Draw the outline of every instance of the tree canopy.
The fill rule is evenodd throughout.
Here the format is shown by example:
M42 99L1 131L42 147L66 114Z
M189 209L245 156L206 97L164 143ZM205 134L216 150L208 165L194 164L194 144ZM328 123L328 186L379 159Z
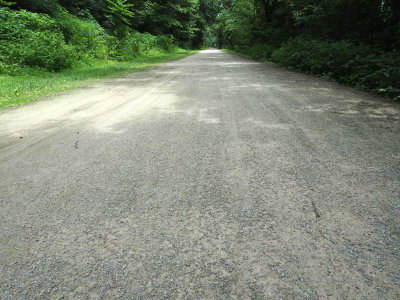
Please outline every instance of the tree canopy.
M59 4L77 17L85 17L92 16L103 26L111 30L124 25L140 32L147 32L154 35L172 35L180 43L187 46L198 47L217 38L220 46L244 45L261 41L278 44L292 36L306 35L328 40L351 40L388 50L399 48L400 38L400 2L396 0L167 0L44 0L40 1L32 0L18 0L16 4L11 6L17 9L21 8L36 12L53 13ZM3 6L14 2L2 0Z
M400 65L400 1L396 0L40 0L0 0L0 5L8 9L42 13L56 19L57 26L61 29L63 37L53 37L67 50L79 40L79 46L93 44L90 38L83 38L87 30L82 28L90 27L97 40L102 39L110 57L121 57L130 52L138 53L140 40L147 39L145 44L152 45L154 36L158 37L157 45L168 49L171 42L182 48L218 47L230 49L256 59L271 60L294 69L329 78L364 89L388 95L399 95ZM3 48L10 58L15 57L4 35ZM80 28L80 39L75 35L72 28ZM78 25L77 21L88 22L93 25ZM47 36L58 34L48 29ZM26 35L27 40L38 33L33 31L33 35ZM94 23L101 27L95 28Z
M256 0L252 1L244 0L220 0L222 9L218 17L218 23L220 43L228 46L234 44L246 44L249 39L253 41L268 41L274 43L279 43L290 37L301 35L307 35L322 39L335 40L351 40L386 49L400 48L400 2L395 0Z

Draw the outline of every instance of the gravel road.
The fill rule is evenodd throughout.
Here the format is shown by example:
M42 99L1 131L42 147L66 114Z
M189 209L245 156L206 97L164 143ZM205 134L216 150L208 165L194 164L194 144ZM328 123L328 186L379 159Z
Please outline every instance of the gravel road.
M0 299L394 299L400 299L400 105L334 83L249 60L217 50L207 50L190 57L131 75L86 86L13 110L2 112L0 118Z

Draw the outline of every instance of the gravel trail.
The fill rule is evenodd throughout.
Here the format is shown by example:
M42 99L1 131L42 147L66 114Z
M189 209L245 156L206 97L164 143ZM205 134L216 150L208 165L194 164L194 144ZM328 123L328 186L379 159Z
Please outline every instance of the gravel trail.
M207 50L190 57L145 71L79 88L21 108L0 113L0 299L394 299L400 299L400 106L341 85L246 59L217 50Z

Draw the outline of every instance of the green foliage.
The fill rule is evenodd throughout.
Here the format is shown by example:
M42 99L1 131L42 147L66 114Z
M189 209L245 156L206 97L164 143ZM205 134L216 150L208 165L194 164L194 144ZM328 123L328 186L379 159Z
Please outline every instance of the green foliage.
M11 6L16 4L16 2L8 1L4 0L0 0L0 6Z
M108 5L104 11L109 13L108 18L113 26L114 34L121 38L125 37L129 31L129 25L131 25L131 19L135 16L132 10L133 4L127 4L127 0L105 0Z
M0 0L0 35L0 72L14 74L26 66L54 71L92 63L100 59L112 59L122 61L173 50L176 44L185 48L217 45L232 49L254 59L263 60L272 60L295 69L329 78L392 97L397 97L399 88L400 1L391 0L181 0L21 0L10 6L12 0Z
M143 33L147 32L153 35L173 35L175 43L180 45L195 46L200 46L203 41L203 32L206 26L206 20L212 23L219 11L219 0L171 0L167 1L163 0L43 0L39 1L35 0L18 0L13 9L25 9L31 12L44 13L48 14L53 17L58 14L61 6L69 12L79 18L87 19L94 18L100 25L104 29L110 34L117 36L119 39L123 39L129 32L136 31Z
M145 34L129 32L127 36L122 39L110 38L109 43L111 51L110 52L110 56L115 59L121 61L126 60L130 60L140 56L146 56L150 55L154 53L165 52L169 52L175 49L175 46L173 42L173 38L170 36L154 36L149 34Z
M272 60L280 64L296 70L318 75L392 98L399 98L400 58L400 2L392 0L383 1L379 0L225 0L218 0L221 9L216 18L216 23L218 46L228 48L252 58L260 60Z
M52 71L58 71L82 64L90 64L99 59L129 60L139 56L147 55L153 52L167 52L175 49L173 36L156 36L135 32L128 30L124 37L110 36L93 18L87 19L79 19L60 8L53 18L45 14L34 13L23 10L15 11L3 7L0 11L0 72L10 74L18 73L18 69L26 66L40 68Z
M56 12L58 11L59 7L57 0L39 0L41 1L35 0L18 0L16 4L17 5L12 6L13 9L24 9L31 12L44 13L51 15Z
M231 3L229 9L225 9L217 16L218 24L219 42L220 46L224 45L229 47L236 46L246 46L250 44L253 36L253 32L255 19L255 13L254 15L255 7L253 1L241 0L236 0Z
M182 58L195 52L180 49L176 49L170 52L159 52L148 57L145 56L137 58L133 61L120 62L114 61L97 61L95 66L85 65L75 68L55 73L46 71L41 69L34 69L30 68L18 69L18 75L11 75L1 74L2 63L0 63L0 109L20 104L34 100L41 96L90 83L90 81L109 77L118 76L151 67L161 63Z
M167 35L163 35L161 36L157 36L156 47L163 50L167 51L171 51L175 49L176 47L174 43L174 38L172 35L166 36Z
M59 71L63 69L69 68L72 66L75 52L74 46L66 44L62 34L58 32L44 31L40 32L33 32L28 36L21 40L21 44L16 44L12 47L9 48L9 58L11 58L20 65L24 65L34 67L38 67L54 71Z
M73 46L66 43L62 34L58 29L55 21L46 15L31 13L24 11L16 12L4 8L0 10L0 44L0 60L3 64L36 67L57 71L71 67L75 50Z
M248 57L252 59L264 61L272 59L271 58L271 56L276 49L272 46L268 44L256 44L249 47L250 46L241 46L243 47L235 46L234 48L236 52L243 54Z
M75 58L76 60L88 63L96 59L104 59L107 57L108 53L106 42L106 37L107 35L105 31L93 18L85 19L80 19L70 14L64 10L60 10L55 16L55 22L56 26L62 33L67 43L73 45L76 51Z
M127 0L105 0L108 4L107 9L106 7L105 11L111 13L115 19L117 24L118 23L122 23L127 25L131 25L131 23L130 19L133 18L134 14L131 10L133 6L133 4L127 4Z
M345 41L325 41L302 37L298 37L289 40L272 54L272 60L280 64L291 67L292 69L333 79L339 82L352 85L364 90L371 91L393 98L400 98L400 56L397 51L389 52L378 51L368 46L353 43Z
M22 66L40 67L48 70L57 71L71 67L75 64L82 63L89 63L95 59L104 59L107 55L107 50L105 40L105 31L93 20L82 20L69 14L63 10L59 10L53 19L47 15L28 12L23 10L19 11L14 11L7 9L0 9L0 47L2 55L0 60L9 65L16 64Z
M154 35L173 35L178 45L183 46L181 45L191 46L197 37L197 33L199 30L199 14L198 16L199 5L198 0L173 0L167 1L157 0L155 1L147 1L146 15L147 19L140 25L140 29L144 32L148 32Z

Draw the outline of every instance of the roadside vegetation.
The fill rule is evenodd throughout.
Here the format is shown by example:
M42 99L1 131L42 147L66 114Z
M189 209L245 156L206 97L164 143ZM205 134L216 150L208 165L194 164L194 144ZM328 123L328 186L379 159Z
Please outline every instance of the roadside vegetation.
M221 0L221 10L215 21L217 34L215 42L221 47L257 60L270 61L294 70L312 74L346 84L393 99L400 100L400 2L395 0L257 0L253 1L241 0Z
M40 96L78 86L90 80L120 75L186 56L194 53L190 48L194 34L186 34L170 31L149 33L136 30L133 25L133 17L139 13L134 11L132 5L124 1L101 1L100 10L95 1L28 1L8 2L0 0L0 108L13 106L33 100Z
M31 0L0 1L0 109L26 102L45 94L76 86L87 80L114 76L191 54L193 49L217 47L255 59L265 61L353 86L392 99L400 100L400 2L393 0L191 0L45 0L41 1Z
M118 76L142 70L170 61L182 58L198 52L194 50L186 50L177 48L170 52L154 51L151 56L149 55L138 57L132 60L123 61L107 60L98 60L95 65L86 65L65 70L58 72L51 72L37 68L27 68L21 69L13 75L0 75L0 108L6 108L22 104L36 99L41 96L58 92L91 83L95 80Z

